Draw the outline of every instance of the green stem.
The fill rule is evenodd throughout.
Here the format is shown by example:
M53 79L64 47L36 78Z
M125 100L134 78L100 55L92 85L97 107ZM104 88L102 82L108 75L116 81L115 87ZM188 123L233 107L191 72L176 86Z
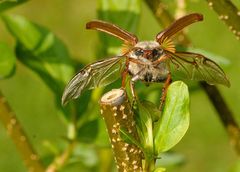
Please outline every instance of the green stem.
M70 141L68 146L60 155L56 156L52 163L47 167L46 172L56 172L62 169L71 156L75 147L77 143L76 138L77 123L76 122L76 116L75 114L72 120L72 124L71 122L68 126L68 132L67 137Z
M41 172L45 172L44 167L42 163L41 163L37 154L34 150L27 136L21 126L21 125L17 119L15 114L11 109L4 96L3 96L0 91L0 119L6 129L8 134L11 138L15 144L16 147L18 151L22 157L26 166L28 169L28 171Z
M155 16L157 21L158 21L161 26L166 27L170 25L175 20L174 18L167 9L166 5L162 2L159 0L145 0L147 4L152 11ZM185 36L183 36L183 31L182 34L179 34L178 41L180 44L185 45L189 45L190 43L189 39Z
M150 172L154 171L155 167L155 161L157 161L153 158L146 158L145 161L145 163L143 171L146 172Z
M138 140L137 130L135 125L134 118L131 105L128 99L124 90L120 89L115 89L103 95L100 101L101 113L105 122L110 139L112 146L117 166L119 172L126 171L142 171L142 163L143 155L141 149L135 145L125 142L121 137L121 128L122 128L135 139Z
M63 167L71 155L75 147L76 143L75 141L72 141L64 151L63 153L56 157L52 163L47 167L46 172L56 172Z
M206 0L208 3L209 7L215 11L218 15L220 20L222 20L229 28L231 32L235 35L238 40L240 39L240 12L234 4L229 0Z

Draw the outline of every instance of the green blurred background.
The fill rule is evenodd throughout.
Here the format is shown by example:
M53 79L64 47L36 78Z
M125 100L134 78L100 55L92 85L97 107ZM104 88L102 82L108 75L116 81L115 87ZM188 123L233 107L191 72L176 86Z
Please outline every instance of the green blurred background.
M203 91L199 89L190 93L191 99L191 120L190 127L186 135L181 141L173 150L184 156L184 163L175 168L169 168L168 171L191 172L221 172L230 171L231 169L238 160L236 154L230 146L228 137L220 121L217 116L216 112ZM8 79L0 80L0 88L22 124L35 148L43 156L45 149L43 145L44 140L48 140L55 144L63 144L61 139L66 133L64 122L59 118L58 111L54 103L54 95L36 74L18 62L15 75ZM9 14L20 14L32 21L48 28L64 41L69 49L72 56L78 61L84 63L93 62L97 55L95 50L101 43L98 39L97 32L85 30L85 23L93 19L97 19L97 2L94 0L33 0L8 11ZM232 63L224 69L231 82L231 88L218 86L235 116L238 121L240 120L239 112L240 108L239 104L240 100L240 80L239 76L240 68L239 52L240 43L219 18L214 11L210 10L206 1L198 0L187 0L187 12L198 12L203 14L205 18L203 22L191 26L188 30L188 34L194 47L206 50L213 53L227 58ZM21 172L26 170L20 157L14 145L7 135L5 130L0 123L0 172ZM162 29L156 21L150 10L143 1L142 6L140 24L137 34L141 40L151 40ZM15 43L1 21L0 26L0 39L7 42L13 47ZM73 165L64 171L84 171ZM240 3L236 1L236 3L240 8ZM171 6L171 2L165 1Z

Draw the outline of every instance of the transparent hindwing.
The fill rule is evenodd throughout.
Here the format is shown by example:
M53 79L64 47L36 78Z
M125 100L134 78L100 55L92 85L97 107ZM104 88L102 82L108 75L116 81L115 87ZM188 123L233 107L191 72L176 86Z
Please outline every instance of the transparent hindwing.
M170 66L170 70L172 74L173 75L177 78L181 79L194 80L201 81L205 81L210 84L222 84L228 87L230 87L230 83L224 72L218 64L217 64L213 61L200 54L188 52L177 52L173 53L168 51L164 52L169 56Z
M78 98L84 90L91 89L98 87L105 86L115 81L120 77L123 70L124 70L125 64L125 57L121 56L117 56L115 57L114 57L98 61L88 65L78 72L70 81L65 88L62 98L62 104L66 104L69 100Z

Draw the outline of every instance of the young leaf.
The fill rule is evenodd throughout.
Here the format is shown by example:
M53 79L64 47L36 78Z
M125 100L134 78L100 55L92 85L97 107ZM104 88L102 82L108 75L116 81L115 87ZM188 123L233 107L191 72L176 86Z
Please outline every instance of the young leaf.
M170 149L180 141L186 132L188 128L189 124L189 97L188 88L186 84L185 84L181 81L176 81L169 86L165 103L165 105L161 119L156 123L154 132L154 136L155 154L157 155L162 152L164 152Z
M154 150L153 149L154 145L153 144L153 129L152 112L151 107L145 106L146 104L146 100L145 103L138 102L138 108L136 113L135 111L136 116L135 117L136 125L138 130L138 134L140 139L141 144L143 145L144 151L145 152L152 155Z
M14 71L15 67L16 59L15 55L11 49L6 43L0 42L0 55L1 53L0 58L0 79L4 78L8 76Z
M127 131L126 129L122 128L119 129L121 138L126 142L130 144L134 144L143 150L143 149L139 142L128 132Z
M0 0L0 13L6 10L21 4L29 0Z
M90 121L83 124L77 131L77 139L80 141L78 142L91 143L96 139L98 132L98 119L97 119Z
M148 109L149 113L151 116L153 122L158 121L160 117L161 112L155 104L149 101L145 101L147 100L143 101L142 100L141 105L146 109Z

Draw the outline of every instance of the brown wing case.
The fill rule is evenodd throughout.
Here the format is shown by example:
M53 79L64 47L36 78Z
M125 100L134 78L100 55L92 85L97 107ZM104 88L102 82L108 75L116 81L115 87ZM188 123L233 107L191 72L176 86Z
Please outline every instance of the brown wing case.
M193 13L182 17L178 19L169 26L169 27L157 34L156 39L157 43L158 41L160 45L163 44L166 39L169 39L177 33L183 29L191 24L196 22L204 20L203 19L203 15L197 13Z
M86 29L93 29L107 33L118 38L122 40L126 43L129 44L134 45L138 42L138 38L133 34L127 31L122 29L119 27L115 25L104 21L97 20L95 21L91 21L86 24Z

